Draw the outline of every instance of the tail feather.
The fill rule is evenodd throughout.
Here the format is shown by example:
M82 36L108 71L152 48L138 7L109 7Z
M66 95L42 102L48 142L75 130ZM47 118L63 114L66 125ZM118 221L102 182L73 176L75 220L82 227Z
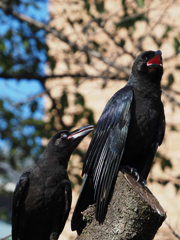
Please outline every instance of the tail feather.
M92 180L89 178L87 174L86 174L84 178L80 193L74 210L71 222L71 227L72 231L77 231L77 232L79 236L86 225L86 224L83 220L83 216L81 213L85 210L86 210L89 205L94 203L93 188Z

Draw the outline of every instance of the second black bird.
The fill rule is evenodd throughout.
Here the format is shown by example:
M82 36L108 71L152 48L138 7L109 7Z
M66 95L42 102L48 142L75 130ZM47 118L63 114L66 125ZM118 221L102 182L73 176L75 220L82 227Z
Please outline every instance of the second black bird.
M121 166L129 166L132 168L136 168L140 176L145 180L149 173L157 148L161 144L164 137L165 125L165 121L163 105L161 101L161 79L163 71L161 52L147 51L141 53L136 59L133 65L130 77L125 87L116 92L107 104L98 122L97 127L89 147L83 167L83 173L85 176L79 197L73 215L71 224L72 230L76 230L80 234L84 226L81 213L87 208L89 204L96 203L96 218L100 223L104 220L111 193L113 189L117 176Z
M33 167L25 171L21 176L15 190L13 198L12 219L12 240L57 240L64 227L66 221L68 217L71 205L72 196L71 189L71 183L68 177L67 172L68 161L71 154L85 136L93 130L93 126L88 125L71 132L64 130L57 133L51 138L44 152L41 157Z

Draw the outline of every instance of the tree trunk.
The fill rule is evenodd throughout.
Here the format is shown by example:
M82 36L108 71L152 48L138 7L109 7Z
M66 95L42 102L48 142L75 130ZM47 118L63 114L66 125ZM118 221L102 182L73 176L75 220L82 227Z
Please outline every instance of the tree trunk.
M151 193L148 188L136 181L130 174L125 171L124 173L119 172L117 180L115 186L113 195L109 204L105 220L104 220L103 224L99 224L95 219L95 204L88 207L83 213L83 218L87 223L86 227L81 234L81 235L76 238L76 240L92 240L90 239L99 240L127 240L131 239L136 240L149 240L153 239L158 229L166 218L166 213L160 205L156 198Z

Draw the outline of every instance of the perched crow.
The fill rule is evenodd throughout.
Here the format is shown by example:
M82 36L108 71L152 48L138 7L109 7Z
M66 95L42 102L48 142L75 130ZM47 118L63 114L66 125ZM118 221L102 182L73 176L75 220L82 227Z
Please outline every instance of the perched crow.
M68 217L71 205L72 196L71 187L71 183L68 177L67 172L68 161L72 153L85 136L93 130L93 126L88 125L71 132L63 130L55 134L50 140L44 152L41 157L33 167L25 171L21 176L15 190L13 198L12 215L12 240L57 240L64 227L66 221Z
M79 235L84 227L81 212L87 208L89 204L96 203L96 219L101 223L104 219L107 211L107 207L114 187L118 172L122 166L129 166L136 169L141 179L146 179L150 170L157 148L161 144L164 137L165 127L165 119L163 105L161 101L161 79L163 71L161 51L144 51L136 59L133 65L130 77L125 87L116 92L107 104L98 122L97 127L88 150L83 167L83 175L85 172L85 176L81 190L73 215L71 224L72 230L77 230Z

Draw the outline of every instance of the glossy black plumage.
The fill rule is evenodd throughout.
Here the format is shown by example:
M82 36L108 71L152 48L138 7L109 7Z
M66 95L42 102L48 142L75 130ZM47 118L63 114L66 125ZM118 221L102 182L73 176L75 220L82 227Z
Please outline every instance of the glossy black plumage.
M96 203L96 218L100 223L104 220L109 200L116 180L117 174L121 166L126 165L137 169L138 173L142 178L146 179L150 170L157 148L162 142L164 136L165 126L165 120L163 106L161 100L161 88L160 83L163 72L161 52L147 51L140 54L136 59L133 65L131 75L125 87L116 92L107 104L98 122L97 127L89 147L83 167L83 175L85 172L85 177L81 191L73 215L71 224L72 230L76 230L80 234L84 226L82 218L81 212L87 208L89 204Z
M64 227L66 221L68 217L71 205L72 196L71 183L67 174L67 167L69 158L73 151L86 135L93 130L93 126L88 125L71 132L64 130L57 133L51 138L44 152L41 157L33 167L25 171L21 176L16 186L13 197L12 216L12 240L57 240Z

